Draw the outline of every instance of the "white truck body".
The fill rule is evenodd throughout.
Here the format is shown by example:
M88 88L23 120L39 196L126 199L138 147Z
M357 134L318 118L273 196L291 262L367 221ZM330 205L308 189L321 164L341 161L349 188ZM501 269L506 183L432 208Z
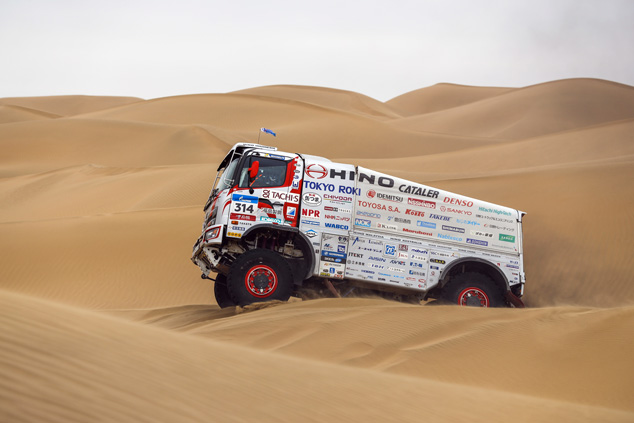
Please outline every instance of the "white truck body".
M300 288L308 280L344 281L353 285L417 298L438 297L451 277L466 272L484 272L503 293L507 304L519 305L525 281L522 245L522 211L463 196L349 164L336 163L320 157L275 151L272 147L249 144L236 144L223 162L225 171L235 162L233 181L213 191L207 206L203 234L194 247L192 259L203 271L203 276L213 271L227 275L235 259L249 249L261 248L265 239L283 239L284 243L266 247L283 255L295 264L293 285ZM276 179L267 185L255 181L249 186L244 180L247 170L256 161L265 175L267 169L276 169ZM232 298L235 303L249 302Z

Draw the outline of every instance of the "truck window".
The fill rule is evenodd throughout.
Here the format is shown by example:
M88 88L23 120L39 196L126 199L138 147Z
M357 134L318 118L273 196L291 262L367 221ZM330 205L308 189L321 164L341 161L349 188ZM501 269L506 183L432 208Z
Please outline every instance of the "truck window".
M240 175L239 188L248 188L279 187L283 186L286 179L287 166L287 162L279 160L263 157L250 157L242 169ZM255 161L259 161L259 170L257 176L249 181L249 172L248 170Z

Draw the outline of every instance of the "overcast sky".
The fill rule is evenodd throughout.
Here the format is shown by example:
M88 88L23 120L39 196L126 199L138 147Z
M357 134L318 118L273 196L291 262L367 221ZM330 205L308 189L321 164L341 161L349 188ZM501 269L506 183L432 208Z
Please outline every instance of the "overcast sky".
M138 96L146 99L191 93L221 93L263 85L286 84L323 86L354 91L385 101L403 93L442 82L472 85L517 87L571 77L596 77L634 85L634 0L368 0L362 1L328 0L309 2L294 0L186 0L172 1L150 0L0 0L0 97L74 94Z

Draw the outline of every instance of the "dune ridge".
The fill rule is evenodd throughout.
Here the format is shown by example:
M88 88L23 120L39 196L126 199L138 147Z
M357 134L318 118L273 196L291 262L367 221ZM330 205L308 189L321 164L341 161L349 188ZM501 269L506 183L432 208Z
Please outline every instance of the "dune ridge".
M355 421L542 421L633 421L632 328L634 317L632 186L634 175L634 88L602 80L572 78L521 88L475 87L441 84L409 92L384 103L354 92L317 87L283 85L252 88L226 94L198 94L147 100L130 97L63 96L0 99L0 421L32 422L103 421ZM450 191L523 210L527 309L475 310L433 305L412 306L371 298L322 299L221 310L213 301L213 286L189 260L192 244L200 234L203 210L219 162L232 144L258 140L267 145L355 164ZM278 132L275 138L259 132L261 126Z

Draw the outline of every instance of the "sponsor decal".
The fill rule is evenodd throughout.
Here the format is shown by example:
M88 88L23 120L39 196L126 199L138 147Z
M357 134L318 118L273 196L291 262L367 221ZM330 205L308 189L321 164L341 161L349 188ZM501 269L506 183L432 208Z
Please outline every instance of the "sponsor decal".
M286 217L290 219L291 219L296 216L296 207L294 206L288 206L286 210Z
M474 239L467 238L466 242L470 244L478 245L483 246L488 246L488 242Z
M433 234L429 232L419 231L421 230L415 230L407 228L405 228L401 229L405 232L410 233L421 235L429 236L433 236Z
M423 217L425 216L425 212L419 211L418 210L406 209L405 214L419 217Z
M515 241L515 236L511 235L503 234L499 234L499 240L502 241L514 243Z
M512 216L512 213L508 212L508 211L491 208L488 208L480 206L478 211L482 212L500 215L508 216Z
M299 194L288 193L283 191L270 190L266 189L262 191L262 198L275 200L279 200L287 202L295 203L299 203L300 199Z
M242 233L236 232L227 232L227 236L230 237L240 238L242 235Z
M507 227L500 226L495 224L484 224L484 226L488 228L500 230L504 231L515 232L515 228Z
M408 251L409 248L408 245L404 244L399 244L398 249L400 251Z
M353 201L353 197L338 195L333 195L325 193L323 197L326 200L333 202L347 203L351 203Z
M320 222L318 221L303 219L302 218L302 223L307 225L320 226Z
M381 270L385 269L385 266L384 265L380 265L372 263L369 264L371 268L375 268Z
M465 207L472 207L473 205L473 201L458 198L450 197L445 197L443 200L444 203L446 203L458 206Z
M230 219L240 220L245 221L255 221L257 216L253 215L237 213L230 213Z
M339 253L340 252L345 253L346 250L346 246L344 245L338 245L337 249Z
M320 205L322 201L322 197L318 194L314 193L305 193L302 197L304 204L305 205L311 207L315 207Z
M415 195L432 198L438 198L439 191L434 190L415 186L405 185L406 184L399 186L399 191L403 193Z
M442 230L459 233L465 233L465 229L461 228L453 227L455 226L442 225Z
M423 254L428 254L428 252L429 251L418 248L410 248L410 252L418 253Z
M409 264L412 267L420 268L424 268L425 266L424 264L416 262L410 261Z
M470 211L465 210L457 209L450 207L446 207L443 205L439 207L441 211L451 213L464 215L471 216L473 213Z
M371 221L366 219L355 218L355 225L360 226L367 227L371 227Z
M519 270L519 266L511 264L506 264L505 266L508 268Z
M315 231L311 229L311 230L306 231L306 235L310 238L312 238L318 235L319 234Z
M398 230L398 228L396 225L392 225L386 224L380 222L376 222L376 227L380 229L393 230Z
M366 182L373 185L379 184L377 185L388 188L392 188L394 185L394 180L391 178L383 176L379 176L377 181L377 175L368 175L361 172L359 175L359 182L361 183Z
M246 227L234 226L229 226L228 231L233 232L244 232L246 229Z
M388 220L394 220L394 222L404 224L411 224L411 220L397 217L393 217L392 216L388 217Z
M358 258L363 258L364 255L363 254L355 253L351 253L353 252L349 253L350 258L351 257Z
M351 212L351 210L337 207L325 206L324 209L326 211L337 212L341 213L345 213L350 214Z
M277 224L282 224L282 219L278 218L273 218L261 216L259 219L261 221Z
M415 260L425 262L427 261L427 257L422 255L411 253L410 259L413 260Z
M361 272L364 273L371 274L375 274L375 271L373 271L362 269Z
M342 230L349 230L349 226L348 225L338 224L326 222L324 225L327 228Z
M398 207L392 206L387 206L383 204L364 201L362 200L358 200L358 207L369 208L378 210L382 210L390 212L399 213L399 211Z
M366 192L366 196L369 198L374 199L376 195L376 191L372 189L371 189Z
M404 198L404 197L399 196L395 195L380 193L375 193L377 199L394 202L403 202ZM369 190L368 195L373 191L374 190ZM375 197L370 197L373 198Z
M475 221L466 219L456 219L456 223L460 224L476 226L481 226L481 224ZM486 224L485 225L486 227Z
M350 194L359 195L361 194L361 190L359 189L355 189L354 187L350 186L338 186L338 192L341 194Z
M450 221L451 217L439 215L437 214L429 214L429 218L444 221Z
M335 192L335 184L320 183L304 180L304 188L319 191Z
M431 263L444 264L442 265L446 264L446 261L445 260L435 259L431 259L429 260Z
M417 221L417 226L422 227L433 229L436 229L436 223L424 221L419 221L421 220Z
M389 244L385 244L383 254L385 256L391 257L395 257L396 255L396 249L397 249L396 245Z
M511 223L515 223L513 220L492 216L477 214L476 213L476 217L482 219L486 219L501 222Z
M493 234L491 233L480 231L471 230L470 233L471 235L483 237L487 237L492 238L493 236Z
M398 253L398 258L402 258L407 259L408 257L408 253L400 251Z
M436 203L431 201L424 200L412 198L408 198L408 204L411 205L419 207L434 209L436 208Z
M331 215L325 214L324 216L326 219L333 220L349 222L351 219L350 217L340 216L335 215Z
M409 273L411 275L424 277L426 276L426 272L417 270L409 270L408 274Z
M459 242L463 241L463 238L450 235L440 234L437 235L437 237L442 239L454 241L459 241Z
M370 212L362 211L358 211L355 213L359 216L363 216L366 217L379 219L381 218L381 214Z
M302 209L301 215L307 217L319 218L320 216L320 212L319 210L311 209Z
M232 196L232 201L256 204L258 203L258 197L254 196L246 195L235 193Z
M397 265L403 265L403 267L406 263L405 261L395 260L390 260L390 264Z
M394 267L388 267L388 270L394 272L400 273L404 273L405 271L402 269L401 269Z
M305 172L310 178L317 179L321 179L325 178L328 174L328 172L326 168L322 165L318 164L311 164L306 168Z
M344 253L337 252L331 251L322 251L322 257L332 257L344 259L346 258L346 254Z

